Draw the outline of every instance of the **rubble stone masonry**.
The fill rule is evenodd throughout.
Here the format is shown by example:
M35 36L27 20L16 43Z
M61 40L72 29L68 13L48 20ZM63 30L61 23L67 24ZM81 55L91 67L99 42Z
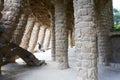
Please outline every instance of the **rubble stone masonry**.
M93 0L74 0L74 9L75 25L75 39L76 43L75 44L76 48L77 62L78 76L78 80L98 80L97 65L97 56L96 39L96 30L95 13Z

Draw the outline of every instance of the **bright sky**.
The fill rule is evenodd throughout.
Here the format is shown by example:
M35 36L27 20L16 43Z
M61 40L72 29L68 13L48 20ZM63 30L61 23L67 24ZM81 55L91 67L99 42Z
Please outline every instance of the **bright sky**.
M113 8L119 9L120 11L120 0L113 0Z

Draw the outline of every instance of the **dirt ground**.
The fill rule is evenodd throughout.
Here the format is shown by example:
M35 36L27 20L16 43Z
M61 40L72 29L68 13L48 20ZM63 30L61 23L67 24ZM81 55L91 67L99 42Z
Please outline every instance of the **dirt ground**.
M38 59L42 60L46 60L47 64L48 65L44 65L37 67L32 67L26 66L26 65L23 60L19 59L16 60L17 63L14 63L6 65L2 67L2 75L0 76L0 80L77 80L77 71L75 65L76 60L75 59L75 50L74 48L70 48L69 51L69 60L70 68L63 70L61 70L57 69L56 64L56 62L52 62L51 59L51 50L49 50L45 52L36 52L35 55ZM103 67L99 66L98 69L99 76L99 80L120 80L120 70L116 70L109 67L105 67L105 66Z

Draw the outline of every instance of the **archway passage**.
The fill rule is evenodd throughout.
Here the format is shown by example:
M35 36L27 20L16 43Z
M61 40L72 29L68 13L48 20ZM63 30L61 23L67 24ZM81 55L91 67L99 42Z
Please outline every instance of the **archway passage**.
M35 46L39 43L42 47L37 51L44 51L48 49L48 44L49 46L51 42L52 47L49 47L52 49L51 54L53 62L57 64L56 68L62 70L69 68L69 57L68 50L74 45L76 46L72 48L76 50L73 53L76 60L72 63L76 63L77 73L78 80L98 80L98 63L103 66L108 65L109 65L112 56L111 45L109 34L111 29L113 25L112 1L113 0L24 0L8 0L4 0L4 7L2 12L1 10L2 16L2 17L0 21L0 29L1 33L0 35L0 39L1 65L2 65L3 56L5 59L5 63L7 63L15 60L11 59L11 58L17 55L21 57L28 65L33 65L37 66L41 64L41 60L40 62L32 53L34 53Z
M12 34L13 36L14 30L15 30L17 25L20 20L19 20L22 10L22 9L26 8L26 6L24 6L28 4L29 3L25 1L25 2L22 0L14 1L16 0L8 0L10 1L4 0L4 7L2 13L3 15L0 21L1 25L0 23L1 34L0 34L1 50L0 48L1 53L0 56L1 54L1 59L0 66L1 66L12 61L13 62L14 62L13 60L16 55L20 56L27 64L32 66L35 65L33 66L38 66L42 64L40 63L46 63L44 62L39 61L36 57L35 59L35 56L26 50L18 46L19 45L19 41L18 43L12 39ZM18 32L17 30L15 34L17 34L22 33L18 31L20 30L18 29L17 28ZM23 27L21 28L24 28L25 25L20 27L19 28ZM21 23L22 26L25 23ZM28 16L27 14L25 17ZM16 36L18 37L19 37L21 36ZM14 38L18 39L16 37ZM25 4L23 4L24 2ZM28 8L28 5L27 7Z

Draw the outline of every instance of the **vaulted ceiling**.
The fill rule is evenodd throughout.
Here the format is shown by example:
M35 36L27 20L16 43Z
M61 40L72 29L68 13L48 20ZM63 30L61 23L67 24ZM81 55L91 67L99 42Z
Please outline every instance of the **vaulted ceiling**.
M30 9L31 7L32 12L37 18L41 23L43 25L50 26L51 25L52 15L51 17L52 11L54 8L54 0L29 0L30 4ZM73 18L74 20L73 13L73 1L72 0L68 0L67 9L67 16L68 24L68 28L71 29L73 28Z
M50 26L51 20L51 13L50 8L52 8L53 4L53 0L30 0L30 7L33 13L41 23L43 25Z

